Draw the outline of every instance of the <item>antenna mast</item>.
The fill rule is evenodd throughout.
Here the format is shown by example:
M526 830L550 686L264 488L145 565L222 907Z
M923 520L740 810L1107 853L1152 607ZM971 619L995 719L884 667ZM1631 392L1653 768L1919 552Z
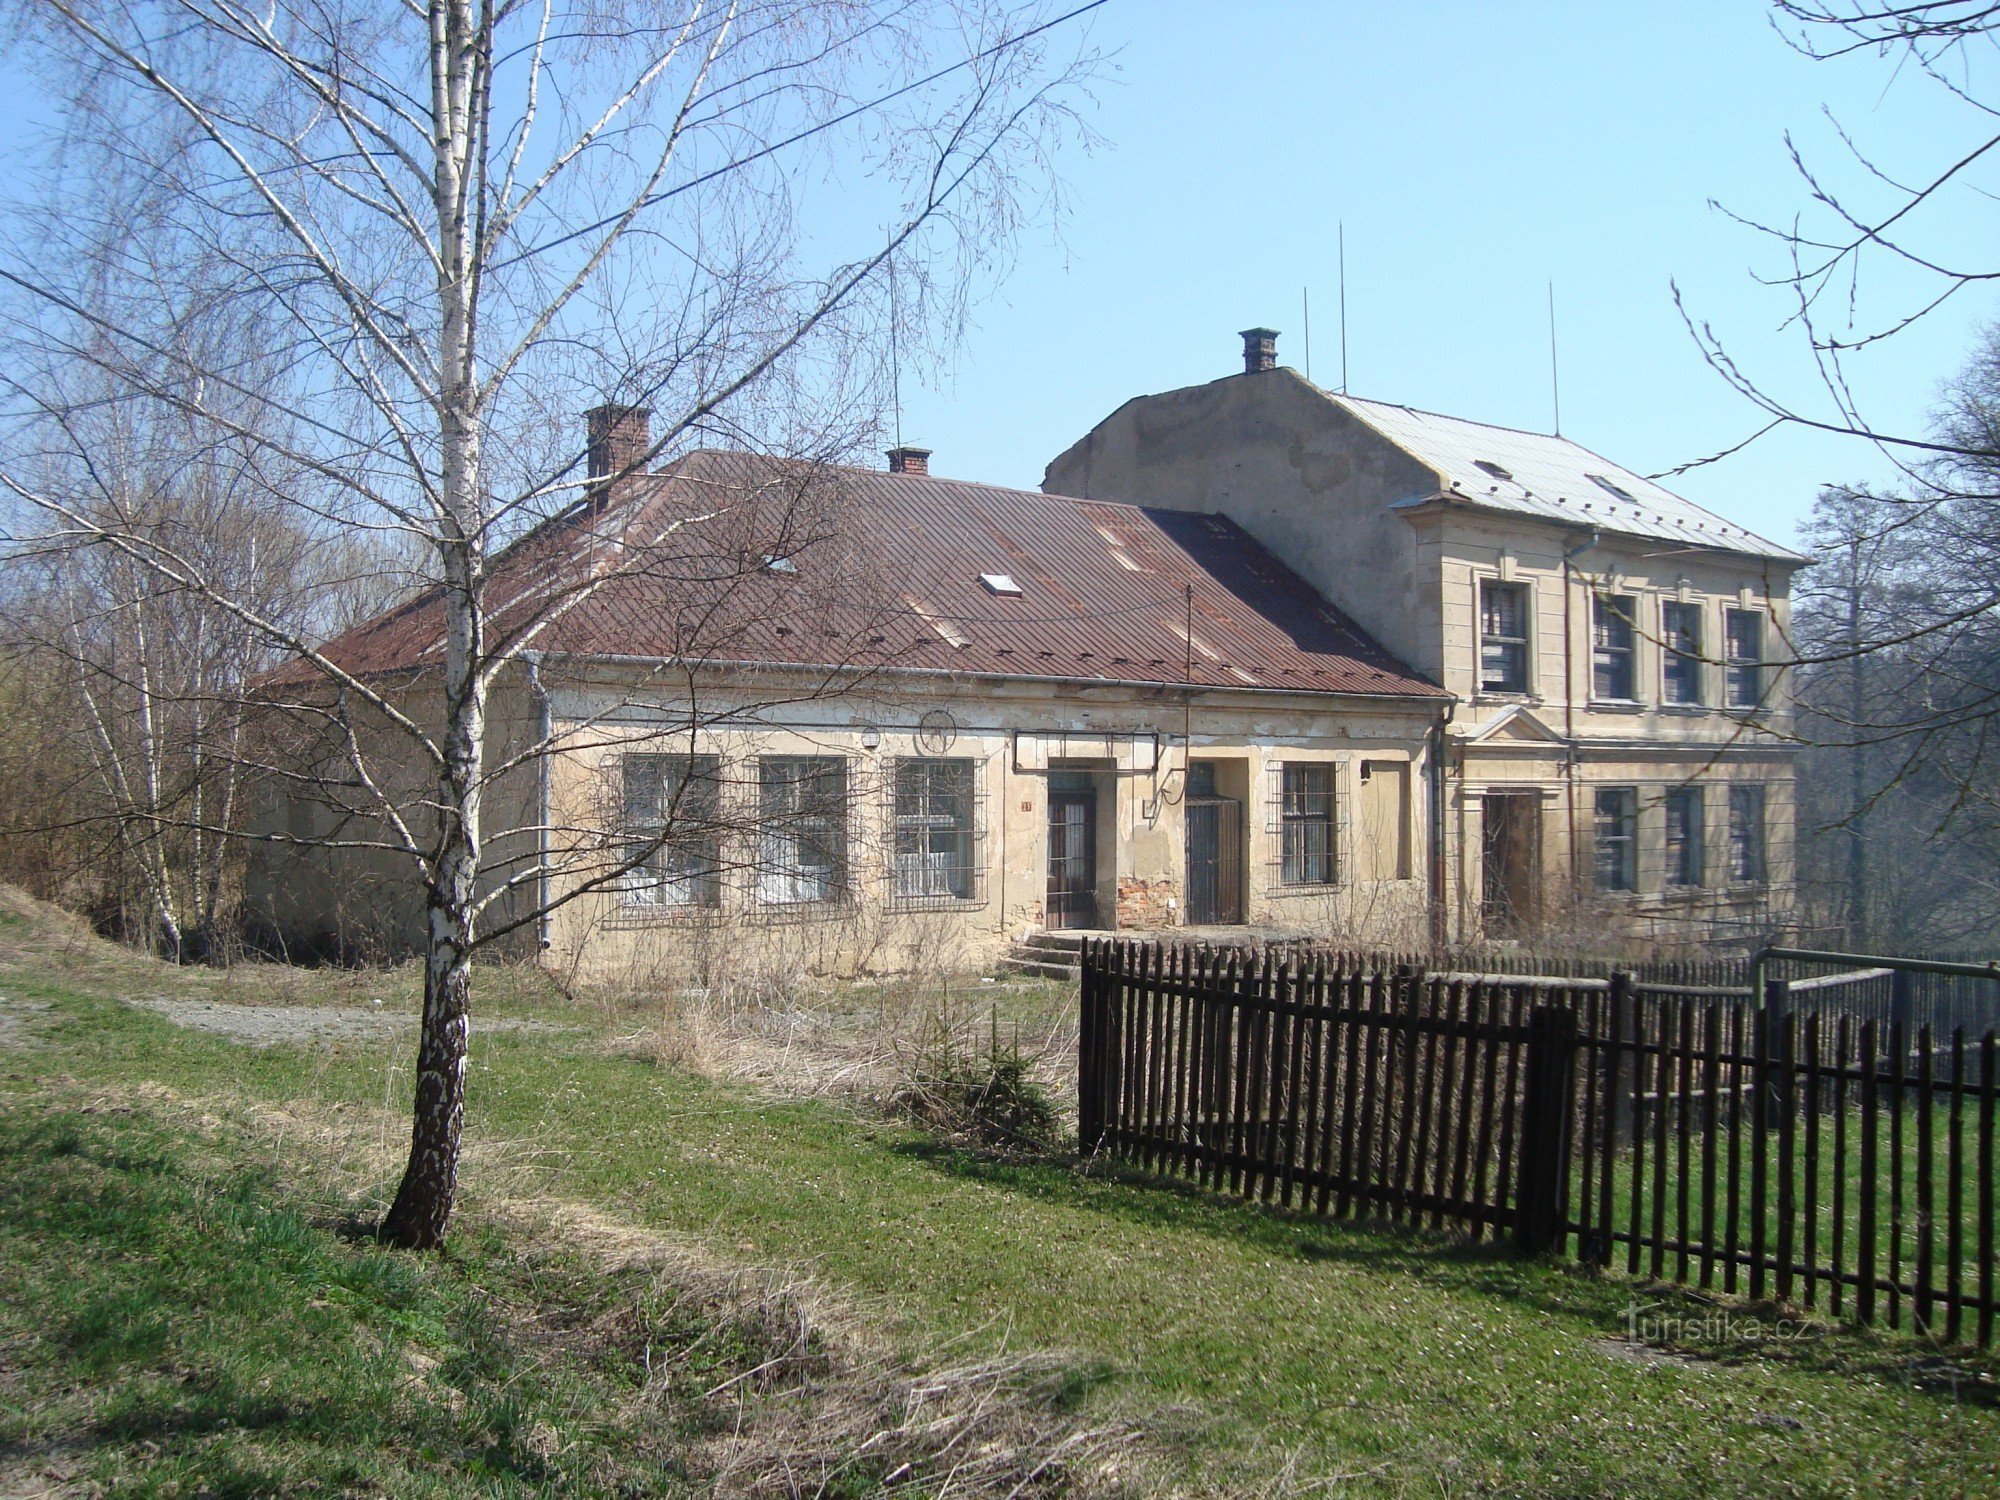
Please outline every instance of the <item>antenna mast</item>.
M894 234L892 228L885 251L887 261L891 323L890 333L892 372L892 400L895 446L900 449L903 445L900 403L899 322L893 254Z
M1548 284L1548 303L1553 422L1553 435L1560 437L1560 400L1555 307L1552 278Z
M1340 382L1340 392L1345 395L1348 390L1347 331L1345 285L1344 228L1344 221L1340 221L1338 231L1339 302Z
M1309 304L1309 288L1302 287L1302 317L1304 332L1305 375L1307 380L1311 381L1310 311Z

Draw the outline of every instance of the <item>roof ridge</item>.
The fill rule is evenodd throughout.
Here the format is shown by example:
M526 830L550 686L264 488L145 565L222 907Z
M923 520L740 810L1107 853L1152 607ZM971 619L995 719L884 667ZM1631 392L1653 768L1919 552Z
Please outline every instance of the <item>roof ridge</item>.
M1092 504L1138 511L1148 508L1136 502L1081 496L931 473L902 473L855 464L824 462L772 454L762 454L749 449L704 447L690 450L682 458L705 456L747 458L755 461L814 465L824 469L876 479L915 480L996 492L1034 500L1057 501L1066 504Z

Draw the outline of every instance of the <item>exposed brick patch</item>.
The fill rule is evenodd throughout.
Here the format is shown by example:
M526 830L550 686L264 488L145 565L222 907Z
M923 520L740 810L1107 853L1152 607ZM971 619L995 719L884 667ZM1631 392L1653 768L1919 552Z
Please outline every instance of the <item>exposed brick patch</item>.
M1134 877L1120 876L1118 885L1116 918L1119 929L1153 929L1172 925L1176 914L1170 902L1177 893L1173 882L1165 879L1150 881Z

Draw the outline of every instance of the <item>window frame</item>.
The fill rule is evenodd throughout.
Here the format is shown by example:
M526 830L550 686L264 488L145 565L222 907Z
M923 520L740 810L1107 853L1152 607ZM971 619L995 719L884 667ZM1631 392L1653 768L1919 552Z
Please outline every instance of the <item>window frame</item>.
M1285 890L1334 887L1340 883L1342 866L1339 830L1339 766L1333 761L1284 761L1278 767L1278 885ZM1315 789L1294 785L1295 775L1298 782L1323 779L1323 786Z
M1669 787L1662 800L1663 818L1663 888L1672 892L1701 890L1706 887L1705 798L1701 785ZM1677 809L1682 826L1676 838Z
M1478 690L1481 695L1526 696L1531 692L1532 668L1533 590L1525 581L1486 576L1478 578L1475 594L1478 658L1476 664ZM1489 593L1495 596L1511 596L1519 603L1518 635L1504 635L1490 630ZM1496 649L1510 657L1517 669L1513 683L1496 685L1488 681L1488 652Z
M1593 788L1593 887L1599 895L1634 895L1638 888L1638 794L1636 786L1600 787ZM1624 846L1614 882L1606 882L1605 827L1607 816L1617 816L1625 832L1611 835L1611 840ZM1607 814L1605 802L1610 796L1623 799L1622 809L1614 814Z
M1705 609L1697 602L1663 598L1660 615L1661 663L1661 704L1679 707L1700 707L1706 704L1703 647ZM1677 633L1673 621L1678 618L1692 622L1692 630L1685 644L1677 643ZM1678 686L1684 673L1687 696L1680 696Z
M715 910L722 905L721 816L721 758L713 753L637 752L621 755L620 819L618 835L630 858L639 845L651 845L618 881L618 903L625 912L666 914ZM650 815L636 816L635 776L648 767L657 768ZM689 833L669 832L681 820L695 825ZM677 887L692 891L689 897L669 897ZM693 867L673 870L676 860L689 861Z
M759 756L757 771L758 823L757 902L762 907L782 909L840 904L851 895L848 815L851 774L848 757L838 755L778 754ZM826 856L817 863L805 856L815 849Z
M1755 607L1728 606L1724 615L1724 703L1730 709L1757 709L1763 702L1767 611ZM1738 655L1736 633L1732 627L1740 620L1751 622L1755 630L1754 656ZM1750 684L1747 696L1739 691L1739 683L1746 681Z
M983 898L985 874L982 841L979 757L897 756L890 769L889 806L889 890L891 905L901 910L948 909L978 904ZM962 768L963 789L944 788L945 794L962 797L963 813L936 809L941 792L935 784L947 768ZM954 851L932 847L941 832L957 841L958 860L940 867L931 863L940 853L950 856ZM906 882L906 871L921 867L925 877L917 889ZM906 789L906 777L923 776L922 789ZM910 851L905 844L914 836L922 837L925 847ZM912 852L924 861L920 867L906 866L905 857ZM940 868L948 876L942 883L931 878ZM906 812L906 800L919 808Z
M1729 786L1725 846L1728 885L1740 888L1763 888L1768 882L1768 787L1758 782L1735 782ZM1743 808L1754 809L1754 817L1743 817ZM1747 828L1752 837L1746 841L1743 835Z
M1592 590L1590 698L1592 702L1619 704L1636 703L1640 679L1638 668L1638 600L1635 594ZM1606 692L1599 687L1608 664L1615 667L1622 658L1624 693ZM1614 619L1623 626L1623 644L1608 644L1604 637L1608 611L1608 619Z

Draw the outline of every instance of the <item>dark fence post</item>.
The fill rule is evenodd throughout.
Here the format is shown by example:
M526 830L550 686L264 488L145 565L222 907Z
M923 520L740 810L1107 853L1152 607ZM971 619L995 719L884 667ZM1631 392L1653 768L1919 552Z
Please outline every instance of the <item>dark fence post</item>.
M1515 1242L1522 1254L1537 1255L1559 1248L1564 1236L1564 1206L1568 1169L1573 1078L1577 1031L1574 1013L1564 1006L1538 1005L1531 1014L1527 1042L1527 1062L1517 1180Z
M1797 1215L1795 1154L1798 1119L1795 1107L1796 1019L1791 1007L1790 983L1775 979L1767 981L1763 1002L1769 1037L1763 1053L1773 1071L1770 1077L1770 1108L1774 1113L1778 1133L1775 1254L1776 1296L1785 1301L1792 1296L1794 1228Z
M1101 1148L1104 1137L1102 1090L1104 1066L1102 1042L1102 950L1099 939L1085 940L1081 957L1080 982L1078 1122L1080 1153L1091 1156Z
M1597 1139L1588 1143L1587 1153L1592 1153L1599 1173L1596 1208L1597 1222L1579 1241L1579 1260L1605 1268L1612 1264L1613 1242L1615 1167L1619 1138L1619 1116L1622 1100L1619 1082L1628 1017L1634 1014L1636 975L1619 969L1611 974L1602 1027L1592 1040L1601 1058L1601 1097L1595 1120ZM1586 1171L1592 1157L1586 1154Z

